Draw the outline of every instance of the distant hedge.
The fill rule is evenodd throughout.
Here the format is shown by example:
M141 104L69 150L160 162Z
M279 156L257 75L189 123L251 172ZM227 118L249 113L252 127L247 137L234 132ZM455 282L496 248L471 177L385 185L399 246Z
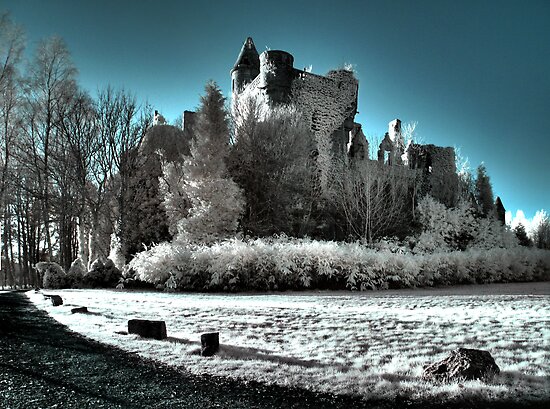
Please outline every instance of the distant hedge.
M244 241L235 239L209 246L189 246L172 243L163 243L137 255L126 268L134 278L170 289L224 291L307 289L340 289L359 290L435 286L472 283L483 283L525 281L544 281L550 279L550 251L519 247L445 252L428 254L411 254L400 248L373 249L358 243L342 243L288 238L284 237Z

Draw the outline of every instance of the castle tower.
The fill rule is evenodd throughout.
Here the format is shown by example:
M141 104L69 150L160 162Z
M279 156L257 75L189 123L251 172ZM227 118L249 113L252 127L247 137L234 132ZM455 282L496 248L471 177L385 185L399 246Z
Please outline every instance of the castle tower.
M292 83L295 75L295 71L293 67L294 58L290 53L279 50L271 50L263 52L260 56L260 79L258 87L264 90L270 103L275 103L288 102L290 96Z
M256 49L253 41L251 37L248 37L244 43L234 66L231 71L232 85L232 93L235 95L239 94L245 87L257 77L260 71L260 62L259 55Z
M401 131L401 120L399 119L395 119L388 123L388 133L390 138L394 144L395 145L401 144L403 139Z
M395 119L388 124L388 132L393 143L394 149L394 164L403 164L403 156L405 153L405 148L406 148L401 126L401 119Z

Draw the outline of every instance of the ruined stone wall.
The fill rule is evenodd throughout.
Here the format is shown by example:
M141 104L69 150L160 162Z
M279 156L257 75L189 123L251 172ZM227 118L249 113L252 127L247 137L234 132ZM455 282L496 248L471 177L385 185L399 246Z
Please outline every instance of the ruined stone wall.
M334 153L344 154L349 140L349 132L354 129L354 119L357 107L358 83L352 72L344 70L337 70L329 72L326 77L294 69L290 90L290 101L296 105L316 137L318 143L326 138ZM238 99L244 99L250 97L259 97L267 106L274 102L268 91L271 77L261 73L238 95ZM266 69L263 64L261 70Z
M317 164L319 171L319 180L322 191L329 194L332 184L333 158L339 158L346 157L350 131L354 129L354 119L357 108L357 102L358 82L350 71L336 71L329 73L330 77L325 77L301 71L297 71L291 90L292 99L299 109L313 132L317 143Z
M358 82L350 71L332 71L325 77L297 70L296 77L293 82L291 92L292 98L308 122L317 139L333 137L332 143L335 150L345 153L344 149L349 141L349 133L353 128L353 121L357 107Z
M412 144L407 151L410 169L421 169L424 174L424 181L422 189L422 193L429 194L451 208L457 204L458 196L458 177L456 173L456 165L454 148L448 147L439 147L432 144L426 145Z

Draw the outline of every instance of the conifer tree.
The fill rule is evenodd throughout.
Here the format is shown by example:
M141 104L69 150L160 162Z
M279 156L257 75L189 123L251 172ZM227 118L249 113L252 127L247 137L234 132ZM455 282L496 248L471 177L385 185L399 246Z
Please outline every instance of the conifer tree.
M228 174L225 162L229 152L229 133L227 115L225 108L225 99L216 83L210 81L205 88L205 95L201 97L201 102L194 129L194 138L191 144L191 157L186 159L182 168L182 191L191 205L188 216L178 222L178 239L191 242L206 243L233 236L238 231L238 223L243 211L244 205L243 195L241 190Z
M518 240L519 244L522 246L528 247L532 246L532 242L530 238L529 238L523 225L523 224L519 223L515 228L514 231Z
M484 164L480 164L477 169L477 176L475 186L475 191L476 199L479 209L484 217L494 216L494 203L492 186Z

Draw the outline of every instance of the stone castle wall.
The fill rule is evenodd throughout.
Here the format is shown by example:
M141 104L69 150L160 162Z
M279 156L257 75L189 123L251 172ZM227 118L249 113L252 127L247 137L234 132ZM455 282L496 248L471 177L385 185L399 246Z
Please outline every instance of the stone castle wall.
M349 141L349 133L354 127L354 119L357 109L358 83L352 72L343 70L331 71L325 76L318 75L295 69L291 72L262 63L260 67L260 74L238 95L238 99L250 97L259 97L264 103L269 105L274 103L291 102L297 106L318 141L324 138L330 138L332 149L343 154ZM283 82L275 73L284 71Z
M353 123L357 110L358 82L353 73L343 69L331 71L323 76L293 68L294 59L292 55L284 51L270 50L258 55L254 47L250 58L255 57L260 70L256 77L237 89L233 96L233 102L250 97L257 98L267 107L282 103L292 102L298 109L314 134L317 144L322 185L326 182L324 178L330 171L322 166L330 166L331 158L345 155L359 159L369 160L368 144L359 124ZM401 130L401 120L395 119L389 123L389 128L378 152L378 158L371 158L387 165L405 165L403 169L421 170L425 175L425 193L439 192L436 198L449 205L456 203L456 193L458 189L458 179L456 174L454 149L427 145L413 144L406 150ZM239 56L238 62L232 72L233 77L237 69L252 70ZM254 44L250 38L245 45ZM241 55L252 48L242 50ZM245 64L243 69L239 63Z
M350 71L332 72L333 77L325 77L301 71L297 71L291 90L292 100L298 107L318 140L321 138L330 137L334 149L338 152L344 154L349 140L349 133L353 128L355 115L357 110L358 82Z
M455 150L451 147L441 147L430 144L426 145L412 144L407 151L409 166L412 169L420 169L424 171L425 176L424 180L423 193L429 193L437 199L448 206L455 206L458 199L458 177L456 173L456 167Z

